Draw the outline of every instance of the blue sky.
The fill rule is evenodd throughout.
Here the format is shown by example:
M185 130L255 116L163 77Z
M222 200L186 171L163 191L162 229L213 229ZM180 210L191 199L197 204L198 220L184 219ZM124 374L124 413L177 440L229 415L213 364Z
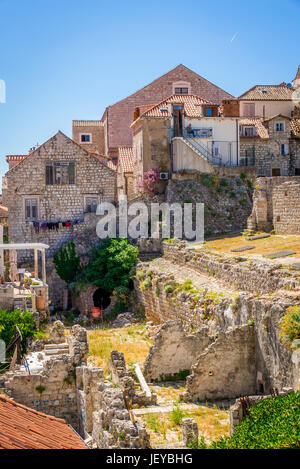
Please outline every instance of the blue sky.
M110 2L99 0L0 0L0 79L5 81L7 90L6 103L0 105L0 174L4 174L7 169L5 154L25 153L36 143L42 143L59 129L71 136L71 119L100 119L106 106L130 94L181 63L234 95L238 95L255 84L268 84L292 81L300 61L299 27L300 17L300 0L270 0L245 2L234 0L221 1L183 0L152 0L148 2L132 0L115 0Z

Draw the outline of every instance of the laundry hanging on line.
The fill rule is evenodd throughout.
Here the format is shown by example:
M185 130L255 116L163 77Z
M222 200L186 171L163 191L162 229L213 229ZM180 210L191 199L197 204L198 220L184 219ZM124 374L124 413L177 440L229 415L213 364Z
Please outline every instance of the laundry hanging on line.
M60 221L52 221L48 222L42 221L33 221L32 223L34 227L36 233L40 233L42 229L43 230L47 230L46 229L50 230L54 230L58 231L58 229L65 227L71 227L77 224L84 222L84 218L77 218L79 219Z

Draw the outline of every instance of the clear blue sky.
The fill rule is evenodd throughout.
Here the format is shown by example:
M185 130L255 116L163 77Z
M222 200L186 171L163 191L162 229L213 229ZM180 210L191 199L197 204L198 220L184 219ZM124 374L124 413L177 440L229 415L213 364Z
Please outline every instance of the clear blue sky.
M299 27L300 21L300 0L269 0L245 2L234 0L201 1L155 0L147 1L137 0L0 0L0 79L5 80L7 89L6 104L0 104L0 175L8 170L4 155L24 153L36 143L42 143L59 129L71 136L71 119L100 119L106 106L125 97L181 63L234 95L238 95L255 84L268 84L292 81L300 61Z

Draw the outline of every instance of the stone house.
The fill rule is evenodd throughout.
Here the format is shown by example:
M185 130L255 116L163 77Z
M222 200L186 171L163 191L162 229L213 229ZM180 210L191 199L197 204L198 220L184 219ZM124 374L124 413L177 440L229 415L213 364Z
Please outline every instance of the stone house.
M133 147L119 147L117 169L117 199L119 200L122 195L126 195L129 200L135 197L134 189L134 176L133 153Z
M286 116L291 117L295 104L293 97L293 88L283 83L279 85L256 85L238 97L240 108L240 116L244 118L256 118L254 117L268 118L281 113Z
M136 107L154 105L174 94L193 94L201 96L207 100L213 102L220 104L224 98L232 98L232 96L220 88L181 64L136 92L122 100L106 108L100 121L73 121L73 138L77 143L82 144L89 149L112 156L116 163L118 156L118 148L122 146L132 146L132 134L130 127Z
M259 118L249 117L241 119L239 123L240 127L240 146L241 162L246 165L256 165L258 176L291 176L300 174L300 142L299 138L300 134L299 123L299 119L293 119L282 114L279 114L270 118Z
M238 117L224 117L218 105L199 96L191 95L173 95L149 109L137 107L134 115L135 119L131 126L133 137L133 161L135 185L135 192L142 179L144 173L150 170L158 170L162 192L167 181L173 172L195 170L202 172L213 172L213 165L220 166L239 165L239 134Z
M4 178L5 196L9 214L8 221L10 242L40 242L50 245L48 255L52 255L54 251L73 238L75 233L82 232L89 229L88 220L90 213L96 211L97 204L103 201L113 202L115 198L115 186L116 172L111 161L90 153L61 132L59 132L22 159L7 172Z

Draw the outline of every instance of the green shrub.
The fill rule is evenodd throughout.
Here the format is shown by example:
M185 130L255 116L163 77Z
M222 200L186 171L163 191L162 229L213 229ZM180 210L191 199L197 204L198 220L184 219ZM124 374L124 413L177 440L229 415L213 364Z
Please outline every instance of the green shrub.
M136 277L140 280L143 280L145 276L143 272L144 271L138 271L136 275L138 276Z
M224 179L222 180L221 180L219 184L221 184L219 185L225 187L229 186L229 184L228 180Z
M173 292L174 291L174 287L171 285L169 284L165 286L165 292L168 294Z
M211 445L210 448L215 449L284 449L288 448L293 449L300 449L300 433L299 429L300 415L300 392L289 394L283 397L269 398L258 403L256 407L249 408L250 417L245 418L235 429L233 436L223 438Z
M124 238L121 239L107 238L97 247L92 250L91 255L92 257L90 262L81 276L78 283L79 285L92 284L97 286L109 292L111 292L119 286L130 287L132 275L133 275L135 266L138 260L138 248L133 246Z
M184 413L182 409L179 405L180 404L176 404L173 408L169 418L172 423L177 426L180 425L182 420L184 416Z
M81 271L81 266L80 257L76 255L75 246L73 242L69 242L66 247L62 248L56 253L54 254L53 258L56 271L60 278L68 284L72 283L76 278Z
M213 177L211 175L207 174L204 174L200 177L202 177L202 181L203 185L207 187L211 187L214 183Z
M26 351L26 339L32 337L36 331L36 325L32 315L30 312L23 312L19 310L15 310L11 312L8 312L4 310L0 310L0 339L4 341L7 346L12 339L14 334L14 326L17 325L21 333L22 337L22 352L25 353Z
M293 347L293 342L300 339L300 305L299 305L289 307L280 322L280 336L283 343L291 348Z
M240 174L240 178L243 180L245 180L247 177L246 173L241 172L243 173Z
M248 187L251 189L253 189L253 183L249 180L247 180Z

